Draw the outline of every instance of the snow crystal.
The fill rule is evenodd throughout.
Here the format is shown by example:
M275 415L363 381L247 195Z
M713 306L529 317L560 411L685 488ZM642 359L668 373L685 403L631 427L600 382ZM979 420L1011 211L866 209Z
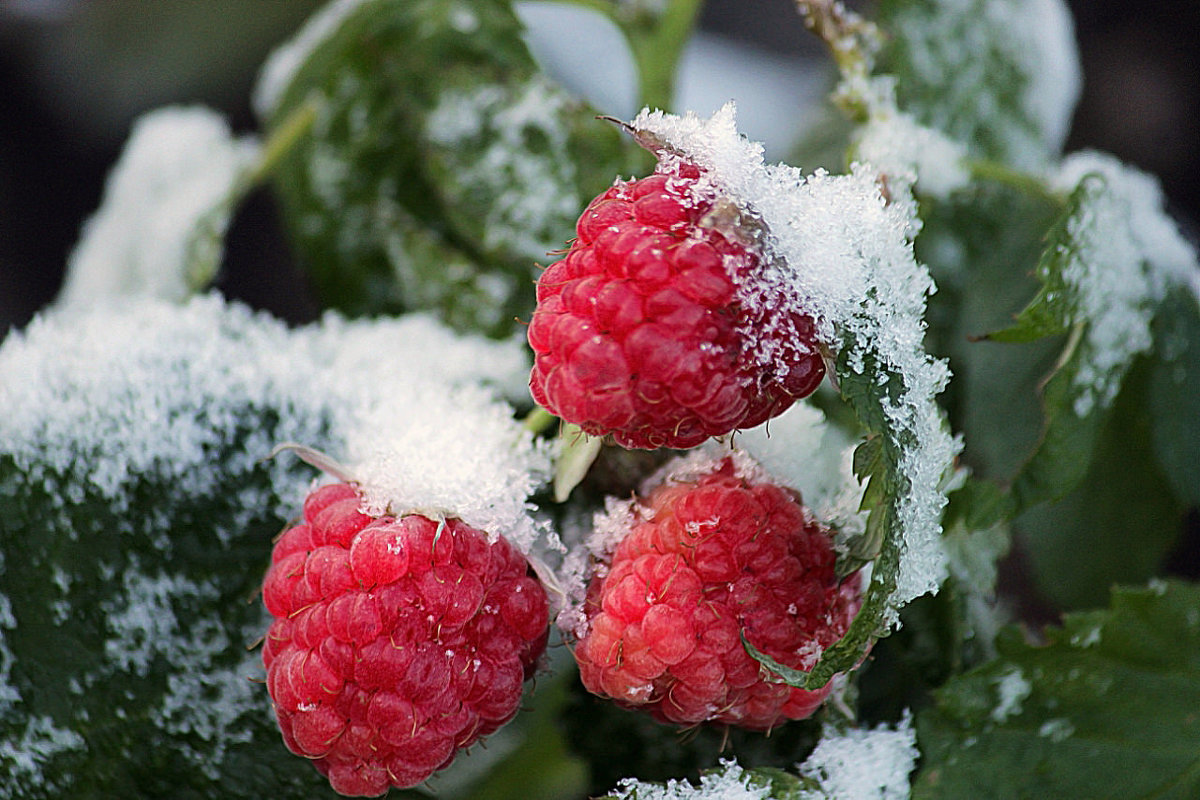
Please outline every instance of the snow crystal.
M868 356L876 361L881 374L899 376L884 412L898 440L911 443L900 452L900 471L912 484L898 502L899 525L904 534L897 586L888 604L894 610L918 596L936 590L946 575L946 557L940 543L940 515L946 499L938 485L961 444L948 434L935 399L950 378L947 363L932 358L923 350L925 301L935 288L929 272L914 259L912 241L920 225L912 195L893 186L887 198L879 175L863 165L854 165L850 174L834 176L821 171L806 177L793 166L763 164L762 147L738 135L732 103L707 120L644 110L631 124L643 137L663 143L668 157L682 157L699 164L717 192L732 199L740 210L765 223L766 267L758 278L742 282L739 291L746 306L772 308L781 302L816 318L820 338L832 349L846 348L849 369L863 372ZM768 365L773 357L771 331L748 330L743 333L759 345L759 357Z
M65 282L58 303L74 309L132 294L143 294L171 300L183 300L210 279L219 264L222 234L227 225L234 186L258 152L258 144L249 138L234 139L225 120L214 111L200 107L169 107L150 112L136 121L124 151L108 179L101 208L85 223L82 237L68 260Z
M922 92L929 97L916 108L906 109L959 142L996 149L994 154L1019 169L1037 170L1062 149L1081 87L1081 73L1070 12L1063 0L930 0L906 6L895 15L892 34L905 43L906 57ZM1016 92L1014 98L1002 96L996 82L1006 81L1005 89ZM1004 108L1015 100L1017 109Z
M1014 666L994 680L998 698L997 704L992 710L990 717L993 722L1001 724L1013 716L1021 714L1023 701L1029 696L1032 690L1032 686L1019 667Z
M720 768L703 774L698 787L686 781L671 780L665 785L646 783L633 779L624 779L612 796L618 800L767 800L769 796L769 786L750 786L751 776L733 760L722 760Z
M799 796L802 800L903 800L910 795L909 776L919 755L910 715L906 713L894 729L884 724L872 729L852 729L845 732L837 732L827 728L816 748L800 767L800 775L819 784L820 790L803 789Z
M274 50L264 62L252 96L252 105L260 119L267 119L273 113L292 80L309 56L338 30L343 22L369 0L337 0L329 3L308 19L301 29L288 41Z
M0 763L7 767L7 780L0 782L0 798L24 796L23 789L35 787L50 793L61 787L47 784L42 768L58 754L83 749L86 745L82 737L75 732L57 727L49 716L41 716L29 719L20 740L0 740Z
M1086 353L1075 379L1075 413L1085 417L1095 406L1108 407L1115 397L1126 365L1138 354L1148 351L1153 344L1150 326L1156 306L1172 285L1186 286L1200 301L1200 269L1195 248L1184 238L1175 222L1166 214L1159 181L1109 155L1088 150L1066 157L1051 183L1065 193L1083 184L1087 192L1080 210L1067 223L1072 246L1061 277L1074 292L1078 306L1076 318L1089 321L1085 336Z

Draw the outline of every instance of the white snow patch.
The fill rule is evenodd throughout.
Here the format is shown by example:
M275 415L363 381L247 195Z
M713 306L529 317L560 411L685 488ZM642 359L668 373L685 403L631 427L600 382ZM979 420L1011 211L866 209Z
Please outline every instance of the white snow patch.
M967 148L936 129L919 124L912 116L901 111L895 105L894 94L889 93L889 102L871 108L868 121L855 132L854 154L857 160L868 163L890 180L894 179L915 185L917 190L932 197L943 198L968 185L970 174L966 166Z
M910 795L909 776L919 755L910 714L906 713L894 729L886 724L872 729L852 729L842 732L827 728L816 748L799 768L800 775L819 784L820 790L801 790L800 800L903 800Z
M202 107L168 107L148 113L136 121L125 149L109 176L101 208L86 222L81 239L68 259L65 282L57 302L65 307L75 309L132 295L147 295L180 302L204 285L219 266L222 236L230 218L232 196L236 183L258 153L258 143L250 138L235 139L222 115Z
M1032 691L1032 686L1020 668L1014 666L996 679L995 683L997 694L997 704L992 710L990 717L992 721L1001 725L1011 717L1022 713L1022 704Z
M0 798L24 796L23 789L34 787L49 792L61 787L48 784L43 773L44 766L59 754L82 749L86 746L84 739L73 731L57 727L49 716L29 718L20 739L0 740L0 763L7 767L7 779L0 783Z
M1039 737L1050 739L1053 743L1059 743L1071 737L1075 733L1075 728L1068 718L1051 718L1040 726L1038 732Z
M178 306L148 299L121 309L44 314L0 345L0 442L31 481L48 481L65 504L88 493L99 494L119 512L128 502L126 488L143 475L160 476L182 496L204 496L219 480L210 460L219 453L225 473L250 474L276 446L286 440L330 450L329 455L352 468L365 489L371 510L415 511L457 516L493 535L506 535L527 551L547 529L533 519L527 497L549 475L550 447L533 442L499 391L517 392L527 374L528 361L518 341L502 343L457 335L425 317L349 322L331 314L318 324L291 332L277 321L211 295ZM269 463L274 495L289 506L277 510L284 519L294 512L308 487L282 457ZM258 414L277 415L273 428L261 427ZM261 510L263 499L247 497L245 507Z
M613 796L619 800L765 800L769 797L769 786L764 785L756 786L751 785L751 776L733 760L721 760L720 768L701 775L699 787L686 781L672 780L663 785L644 783L635 779L626 779L621 782Z
M1162 189L1155 178L1100 152L1084 151L1067 156L1052 179L1052 186L1067 193L1082 184L1087 192L1078 213L1067 222L1072 245L1061 277L1073 292L1078 306L1076 319L1088 320L1084 343L1086 350L1075 379L1075 411L1081 418L1097 407L1109 407L1118 391L1125 369L1135 356L1149 350L1153 343L1150 326L1156 307L1171 286L1186 286L1200 301L1200 266L1195 249L1182 235L1176 223L1165 213Z

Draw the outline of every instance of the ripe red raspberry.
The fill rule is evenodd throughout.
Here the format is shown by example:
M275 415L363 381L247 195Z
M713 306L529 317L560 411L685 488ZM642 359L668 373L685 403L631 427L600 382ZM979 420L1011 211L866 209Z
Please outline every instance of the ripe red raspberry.
M377 796L394 787L412 787L452 761L456 752L499 728L517 712L524 681L531 677L548 637L548 601L542 585L533 578L523 555L502 538L489 543L487 535L454 518L440 524L421 515L371 517L359 512L360 498L353 486L335 483L312 492L304 504L304 521L286 531L277 542L263 587L263 601L274 618L262 648L268 688L286 745L296 754L309 758L339 794Z
M805 671L812 668L823 649L842 637L861 604L861 584L858 572L838 583L829 530L810 518L795 492L767 482L751 482L737 475L732 461L728 459L694 482L666 483L655 490L636 507L633 527L617 545L606 575L591 582L585 609L587 632L576 644L575 653L584 687L624 706L646 710L660 721L685 725L713 722L766 731L786 720L811 716L831 691L832 683L812 692L774 682L766 668L748 654L740 637L784 666Z
M618 183L592 201L577 222L577 238L564 258L546 269L537 283L537 305L527 335L536 357L529 384L536 402L592 435L610 434L626 448L693 447L708 438L762 423L816 389L825 373L812 319L774 304L776 308L748 307L737 287L763 270L763 259L758 246L744 244L731 229L729 201L720 200L698 168L680 161L663 162L651 177Z

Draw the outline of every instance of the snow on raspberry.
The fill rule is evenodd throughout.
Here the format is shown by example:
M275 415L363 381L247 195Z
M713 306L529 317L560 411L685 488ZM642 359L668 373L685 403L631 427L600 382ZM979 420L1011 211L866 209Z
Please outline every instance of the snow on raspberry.
M274 618L262 652L270 692L285 743L296 754L309 758L340 794L373 796L419 783L452 761L457 753L505 724L518 710L524 681L532 676L550 631L548 598L523 555L503 538L495 538L456 519L437 520L418 514L372 516L362 513L360 492L348 484L330 484L313 491L304 502L304 518L277 540L263 588L263 601Z
M764 164L761 146L738 134L732 103L706 120L645 110L630 123L637 132L699 167L742 212L762 221L764 265L736 289L744 306L771 312L751 345L759 347L764 364L770 361L786 332L771 323L801 312L815 319L817 339L840 356L850 371L887 380L888 375L901 376L901 388L886 400L882 412L902 443L899 469L911 482L911 490L899 499L898 516L904 539L896 587L887 600L894 621L894 611L919 595L935 591L947 574L946 557L940 543L940 519L946 496L938 487L960 445L946 430L935 398L949 381L948 365L927 355L923 344L926 300L936 289L926 268L915 260L911 243L920 226L914 199L905 191L890 191L884 178L868 165L855 164L846 175L830 175L820 170L808 176L786 164Z
M683 458L663 481L614 516L609 525L625 529L589 586L575 649L581 680L589 690L631 708L643 709L662 722L685 725L714 722L767 731L786 720L810 717L833 689L832 682L817 690L796 689L772 680L743 645L742 638L786 667L806 671L816 663L824 649L845 634L861 602L861 575L837 578L832 531L814 519L794 491L774 483L746 457L729 456L703 465L695 458Z
M787 307L775 297L752 305L739 298L738 286L750 283L763 266L755 239L760 232L755 223L743 220L712 177L685 159L663 156L654 175L638 181L618 181L584 210L577 225L577 238L563 259L551 265L538 280L538 304L527 333L536 357L530 385L535 401L592 435L612 434L619 445L634 448L690 448L711 437L760 424L814 391L826 373L810 317L798 306Z

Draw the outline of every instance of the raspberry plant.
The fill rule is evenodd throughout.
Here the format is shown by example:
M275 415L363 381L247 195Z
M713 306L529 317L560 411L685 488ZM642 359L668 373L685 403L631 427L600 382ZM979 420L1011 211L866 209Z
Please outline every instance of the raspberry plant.
M0 797L337 796L716 798L1192 797L1199 793L1196 707L1200 704L1200 589L1169 569L1200 503L1200 266L1151 177L1103 152L1062 153L1080 78L1068 15L1060 0L880 0L868 19L827 0L797 0L796 10L829 48L838 135L802 138L782 164L739 131L734 103L706 117L673 107L673 80L700 3L577 0L625 36L644 110L625 120L570 93L531 54L510 0L338 0L322 10L264 64L254 98L261 131L238 138L208 109L167 107L141 119L71 260L61 297L0 345L0 728ZM324 316L292 328L212 290L230 220L254 188L269 187ZM1019 616L1031 599L1060 612L1049 627ZM1010 587L997 576L1017 567L1026 580Z

